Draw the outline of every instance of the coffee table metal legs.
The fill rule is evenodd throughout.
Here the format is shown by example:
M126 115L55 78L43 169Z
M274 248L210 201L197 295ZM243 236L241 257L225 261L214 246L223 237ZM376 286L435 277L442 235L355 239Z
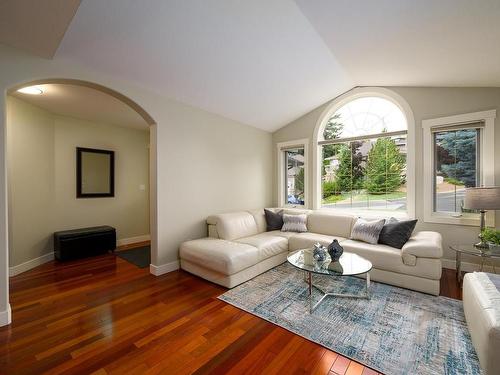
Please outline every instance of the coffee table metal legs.
M460 284L462 280L462 276L461 259L461 253L462 252L458 251L456 253L456 275L458 283Z
M370 274L366 272L366 284L364 293L356 294L352 294L334 293L325 291L316 285L313 284L312 277L312 273L306 271L307 275L304 275L307 280L308 285L309 303L309 307L310 313L313 313L318 306L328 297L354 298L370 299L370 290L369 292L370 284ZM317 290L324 295L315 303L313 301L312 290L313 288Z
M308 272L308 280L309 292L310 300L312 300L312 286L313 288L312 281L312 276L311 272Z

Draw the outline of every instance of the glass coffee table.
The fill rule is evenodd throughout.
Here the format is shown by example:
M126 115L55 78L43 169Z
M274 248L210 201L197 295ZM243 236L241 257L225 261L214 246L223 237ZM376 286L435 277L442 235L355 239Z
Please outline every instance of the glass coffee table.
M456 252L456 273L457 281L461 284L463 278L462 275L462 269L461 265L462 261L462 254L471 255L471 256L480 257L480 271L483 271L485 262L487 260L489 260L493 268L493 272L496 273L495 263L495 259L500 259L500 253L492 252L488 249L484 250L477 249L473 244L467 244L465 245L451 245L450 249Z
M344 252L338 261L332 263L328 254L325 261L319 262L313 260L309 263L304 260L304 252L309 249L305 249L295 252L287 257L287 261L295 267L303 271L305 280L308 284L309 305L311 314L327 297L358 298L370 299L369 286L370 288L370 277L369 273L372 268L372 263L366 259L354 253ZM366 274L366 288L364 293L356 294L333 293L329 291L325 291L320 287L313 283L313 274L319 275L339 277L346 276L354 276ZM314 288L323 294L319 301L315 303L313 302L312 289Z

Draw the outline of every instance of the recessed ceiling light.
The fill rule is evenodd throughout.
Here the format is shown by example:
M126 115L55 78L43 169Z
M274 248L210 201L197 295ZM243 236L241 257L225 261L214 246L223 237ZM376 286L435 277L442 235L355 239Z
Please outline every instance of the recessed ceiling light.
M25 87L18 90L17 91L24 94L36 95L40 95L43 94L43 90L36 86L27 86L29 87Z

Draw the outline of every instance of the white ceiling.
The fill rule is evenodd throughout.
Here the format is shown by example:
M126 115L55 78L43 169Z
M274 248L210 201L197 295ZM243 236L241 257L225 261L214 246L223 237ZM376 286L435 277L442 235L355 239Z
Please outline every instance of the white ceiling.
M500 0L379 0L375 1L329 0L297 0L298 5L352 79L355 85L462 86L500 86Z
M150 0L146 2L131 0L83 0L54 57L58 60L83 64L95 70L126 80L180 101L265 130L273 131L338 95L355 86L373 85L454 86L500 86L500 0L334 0L188 0Z
M146 130L149 126L139 114L126 104L112 96L92 88L81 86L65 84L45 84L36 86L42 89L43 95L32 95L15 92L11 93L11 95L29 103L44 109L54 114L62 115L84 120L90 121L104 125L108 124L137 129Z
M92 68L130 80L185 103L270 131L275 130L327 100L351 88L352 83L331 52L293 1L285 0L221 0L217 1L195 0L166 1L162 0L139 1L131 0L89 0L83 1L56 54L57 59L75 60Z

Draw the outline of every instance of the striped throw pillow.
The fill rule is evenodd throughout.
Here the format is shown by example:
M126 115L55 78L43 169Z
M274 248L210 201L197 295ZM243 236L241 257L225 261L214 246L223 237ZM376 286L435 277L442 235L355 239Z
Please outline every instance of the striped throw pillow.
M307 219L307 215L303 214L295 215L283 214L283 221L284 223L282 228L281 231L286 232L307 232L307 224L306 226Z
M372 244L377 244L379 237L381 231L385 223L385 219L382 219L373 221L369 221L359 218L355 223L352 229L351 234L351 239L358 240Z

